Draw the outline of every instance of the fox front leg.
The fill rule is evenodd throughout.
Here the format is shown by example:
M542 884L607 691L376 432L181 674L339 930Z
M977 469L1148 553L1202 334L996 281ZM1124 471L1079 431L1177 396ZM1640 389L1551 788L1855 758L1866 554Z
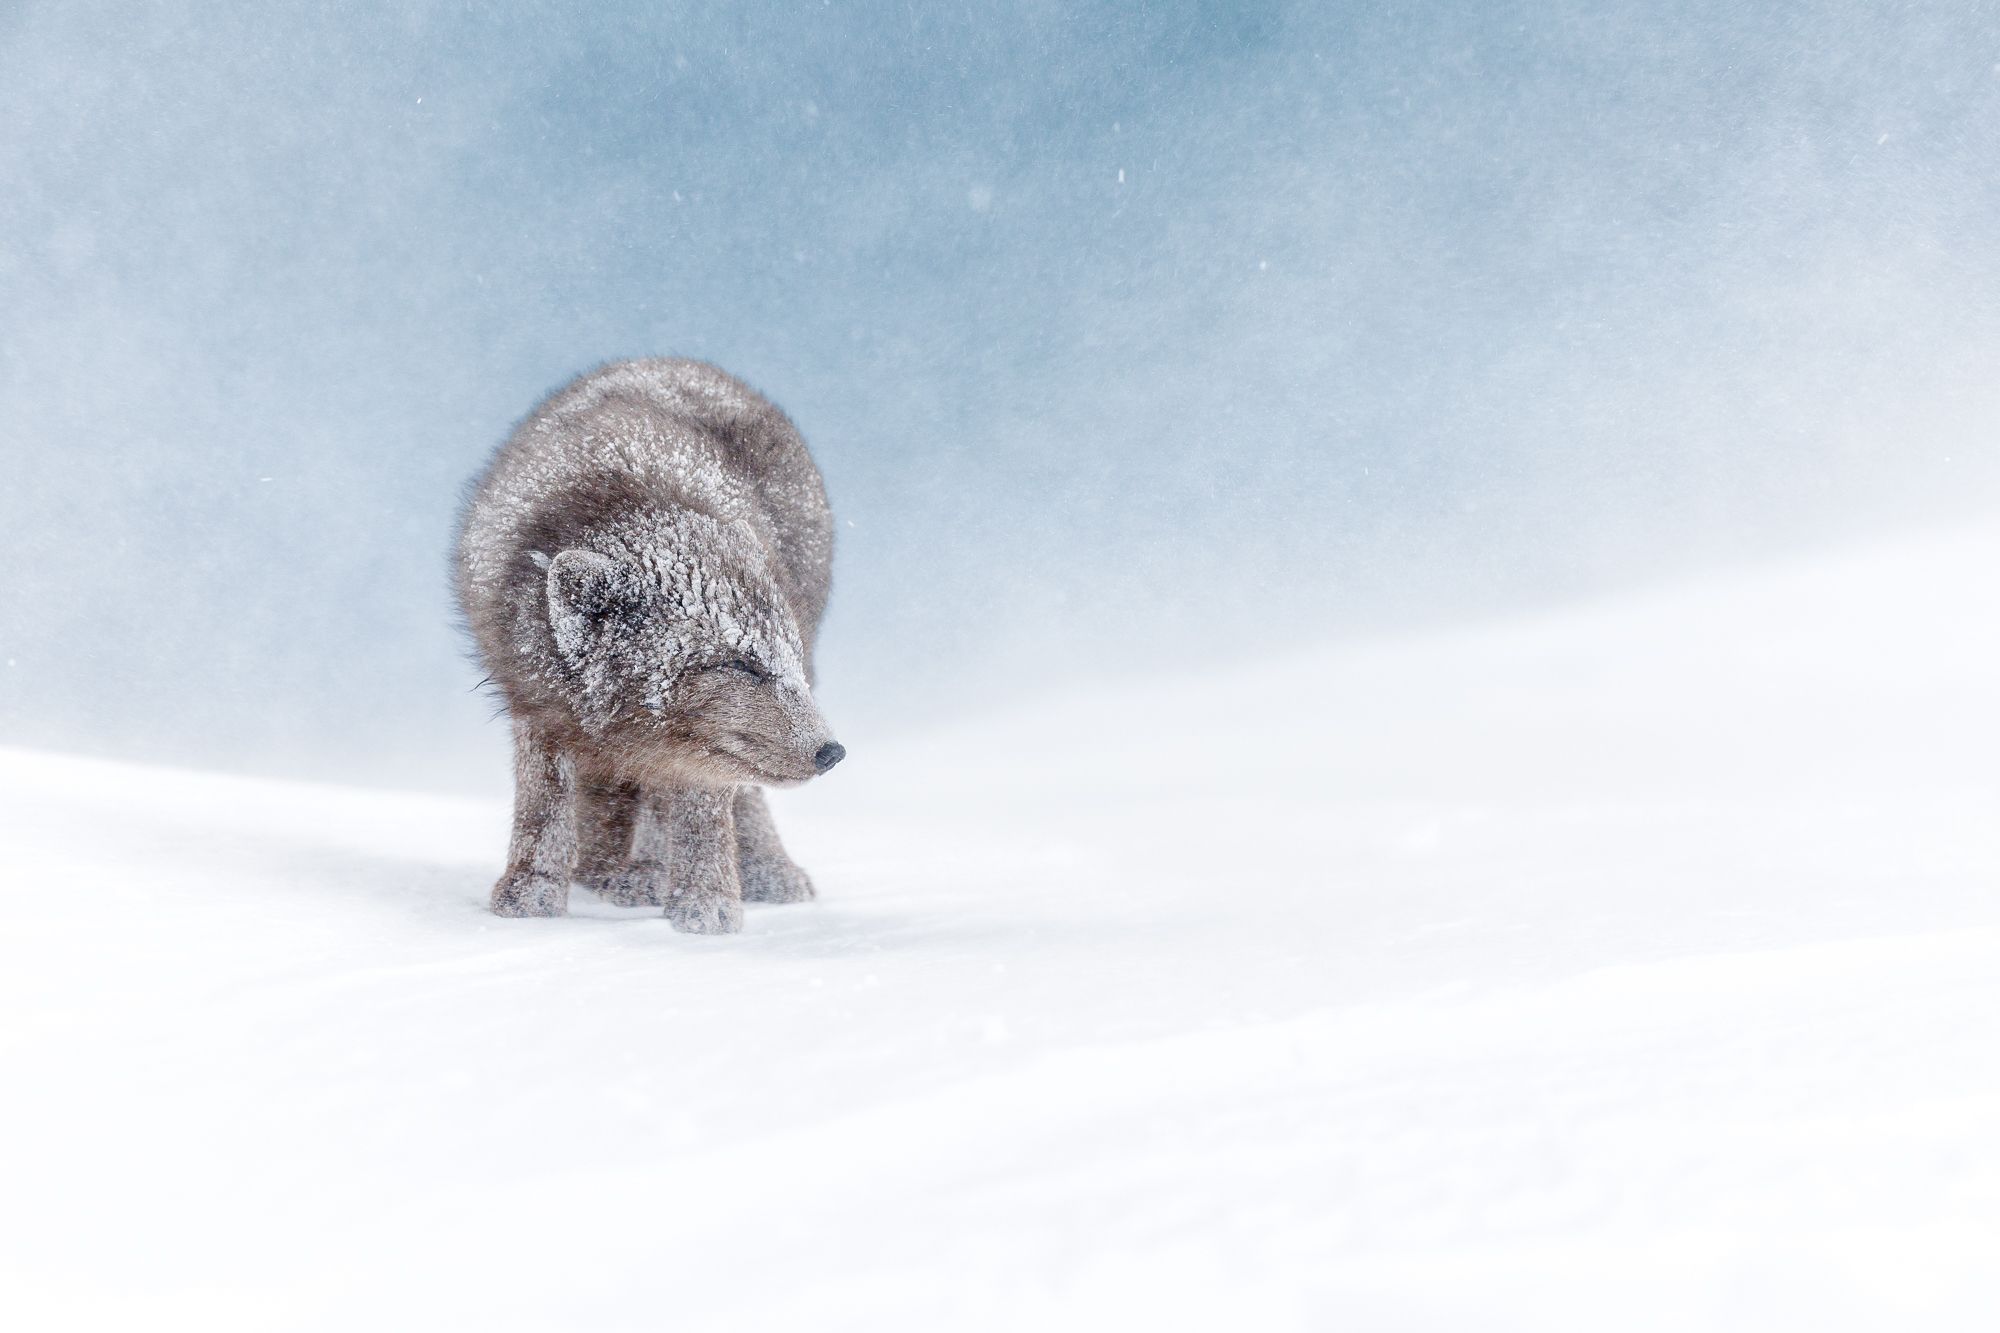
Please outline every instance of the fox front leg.
M732 933L742 929L742 888L739 875L733 809L734 789L681 788L662 793L657 808L666 838L665 914L677 930L706 934Z
M515 797L513 826L506 869L492 891L491 908L496 915L511 917L552 917L566 914L570 882L576 857L575 811L576 777L573 760L524 724L515 729Z

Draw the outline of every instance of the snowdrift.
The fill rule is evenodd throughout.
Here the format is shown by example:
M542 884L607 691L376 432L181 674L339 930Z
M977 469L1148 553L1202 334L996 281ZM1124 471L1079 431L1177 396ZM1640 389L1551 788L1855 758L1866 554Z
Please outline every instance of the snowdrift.
M0 1069L0 1320L12 1327L953 1328L1975 1328L2000 1304L2000 614L2000 534L1973 531L1384 645L1285 649L1236 671L1074 683L1052 664L1049 700L891 746L859 737L836 775L778 802L788 841L822 888L817 905L751 909L743 936L702 940L580 894L566 921L496 921L481 910L506 837L502 805L0 752Z

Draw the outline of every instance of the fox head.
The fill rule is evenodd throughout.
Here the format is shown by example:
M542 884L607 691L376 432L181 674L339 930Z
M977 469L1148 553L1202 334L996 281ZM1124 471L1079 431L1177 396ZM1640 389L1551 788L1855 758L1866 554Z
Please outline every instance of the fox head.
M697 785L795 785L829 769L845 755L813 701L801 637L790 603L769 573L764 548L746 522L724 523L693 511L680 511L640 531L608 534L584 546L535 557L545 568L547 626L566 696L580 726L619 756L621 764L655 779Z

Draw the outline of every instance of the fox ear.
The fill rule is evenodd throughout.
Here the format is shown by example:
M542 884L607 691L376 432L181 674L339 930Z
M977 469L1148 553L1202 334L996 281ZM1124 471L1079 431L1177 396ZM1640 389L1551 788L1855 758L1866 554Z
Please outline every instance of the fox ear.
M637 602L637 584L624 564L597 553L578 549L562 550L547 563L546 584L550 619L560 645L566 652L581 644L581 635L606 614Z

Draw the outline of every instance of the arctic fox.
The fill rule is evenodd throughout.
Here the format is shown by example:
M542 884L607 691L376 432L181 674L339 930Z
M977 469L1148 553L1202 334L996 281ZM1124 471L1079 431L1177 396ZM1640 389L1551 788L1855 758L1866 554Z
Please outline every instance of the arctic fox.
M580 377L545 400L510 435L470 491L457 534L456 595L480 657L513 720L516 792L508 865L492 891L492 911L505 916L563 915L572 877L613 903L661 905L677 929L708 934L740 930L743 901L794 902L814 897L812 884L781 846L759 788L797 784L829 770L845 756L811 698L813 643L829 590L833 527L821 477L793 423L772 403L716 367L680 359L617 362Z

